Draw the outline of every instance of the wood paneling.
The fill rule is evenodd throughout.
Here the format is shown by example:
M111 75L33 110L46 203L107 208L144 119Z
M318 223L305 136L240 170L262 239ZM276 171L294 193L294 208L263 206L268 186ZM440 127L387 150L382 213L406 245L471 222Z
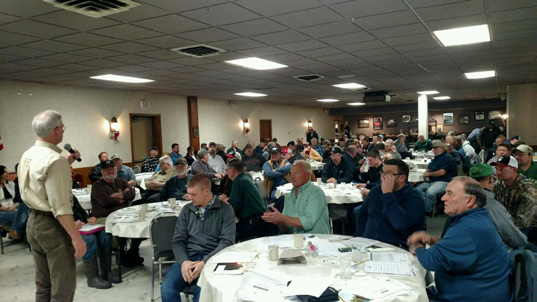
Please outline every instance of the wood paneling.
M199 126L198 111L197 96L187 96L188 110L189 134L190 142L190 146L196 151L200 149Z

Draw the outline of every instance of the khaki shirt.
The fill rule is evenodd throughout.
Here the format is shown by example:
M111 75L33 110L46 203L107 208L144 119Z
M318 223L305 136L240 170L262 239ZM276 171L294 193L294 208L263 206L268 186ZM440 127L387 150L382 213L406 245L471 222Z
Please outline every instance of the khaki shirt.
M154 181L160 183L159 185L153 186L148 186L147 182L146 185L147 189L154 190L161 190L165 183L171 178L178 175L177 174L175 169L173 166L167 171L161 171L163 170L154 173L151 177L149 181Z
M22 155L18 169L18 173L21 196L25 203L32 209L43 211L52 212L55 217L58 215L73 215L72 206L73 206L72 195L72 183L70 165L66 158L61 155L61 149L50 143L38 140L35 144Z
M515 182L511 187L507 188L503 181L498 181L493 188L494 197L498 202L504 206L511 215L516 228L523 229L530 227L537 227L537 191L535 186L530 180L519 174Z

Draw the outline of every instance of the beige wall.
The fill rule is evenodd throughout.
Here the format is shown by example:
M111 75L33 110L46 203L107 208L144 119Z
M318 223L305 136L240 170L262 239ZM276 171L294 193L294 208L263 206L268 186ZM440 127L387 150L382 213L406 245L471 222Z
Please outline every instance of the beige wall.
M509 115L507 124L508 126L508 138L518 134L528 145L537 145L537 136L535 128L535 122L537 119L537 83L530 83L532 84L514 85L509 85L508 89L507 104L507 114Z
M22 82L0 81L0 134L4 149L0 153L0 164L7 166L9 171L13 171L15 164L19 161L21 154L35 142L35 135L31 127L31 121L35 114L48 109L54 109L62 114L64 123L67 127L62 144L68 143L81 151L83 161L73 163L75 168L95 165L98 161L97 156L99 152L120 153L126 162L131 162L131 145L129 123L129 113L160 114L162 119L163 151L168 151L172 143L178 142L184 155L189 144L186 96L180 96L106 89L36 84ZM236 102L238 109L231 109L228 101L203 99L198 99L200 126L200 140L207 143L213 140L229 146L232 139L238 139L242 147L250 139L257 145L259 138L259 119L272 119L273 135L277 137L280 144L286 144L289 140L305 136L306 120L311 119L319 135L328 137L332 132L333 119L339 119L324 113L322 108L307 108L279 105L268 105L256 103ZM117 117L121 126L119 141L111 140L107 124L113 116ZM248 118L251 126L251 131L248 137L243 136L240 126L241 118ZM151 108L141 109L138 102L143 99L150 102Z

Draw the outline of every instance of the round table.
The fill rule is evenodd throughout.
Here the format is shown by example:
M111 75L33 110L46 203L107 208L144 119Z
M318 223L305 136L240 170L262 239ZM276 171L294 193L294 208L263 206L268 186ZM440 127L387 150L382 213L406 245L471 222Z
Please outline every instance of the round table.
M72 189L73 195L76 196L79 202L83 209L88 210L92 210L91 197L90 191L89 193L86 188L82 188L80 189ZM135 197L133 201L140 200L141 198L140 190L137 188L135 188Z
M339 277L335 275L339 269L339 258L344 257L351 258L351 253L341 253L341 256L320 256L314 258L306 254L307 264L299 264L277 265L277 261L268 261L268 244L279 244L281 248L283 243L288 241L292 235L279 236L259 238L239 243L228 247L209 259L200 276L198 284L201 288L200 301L208 302L217 301L223 302L234 301L239 301L235 294L246 276L248 277L249 272L239 275L221 275L212 273L224 252L253 252L258 253L258 257L254 258L255 267L251 271L256 274L269 277L283 283L292 280L300 280L300 278L325 278L333 275L332 287L345 290L347 283ZM386 277L404 284L410 288L400 292L382 301L428 301L425 289L425 271L416 258L406 251L378 241L375 245L384 248L391 248L391 252L408 254L415 276L406 276L365 273L363 264L358 266L354 272L349 283L356 282L367 276L380 277ZM331 238L342 238L338 235L314 235L326 241Z
M432 161L429 159L422 158L418 159L413 159L415 160L407 159L402 160L410 166L408 167L413 167L416 169L426 169L428 168L428 164Z
M356 189L356 184L336 184L335 188L332 189L328 187L328 184L322 183L320 187L326 195L328 204L343 204L358 203L363 201L363 197L359 189ZM290 183L277 187L275 195L276 198L286 195L290 193L293 187L291 183ZM315 182L312 182L313 185L319 186L319 184Z
M416 183L417 182L422 182L424 181L424 177L423 174L425 173L426 169L412 169L409 171L409 175L408 180L410 182Z

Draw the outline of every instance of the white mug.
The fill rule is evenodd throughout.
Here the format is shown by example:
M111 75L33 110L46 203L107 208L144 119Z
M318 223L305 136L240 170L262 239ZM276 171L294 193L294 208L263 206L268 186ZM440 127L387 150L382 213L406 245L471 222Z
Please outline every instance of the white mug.
M141 211L145 212L144 213L148 211L148 204L142 204L141 207Z
M91 183L90 185L89 183L86 188L86 191L89 193L91 193L92 187Z
M294 237L294 247L298 249L299 249L303 248L304 244L304 236L301 234L295 234Z
M277 245L270 245L268 246L269 250L269 260L272 261L277 261L279 257L279 246Z
M318 185L321 185L322 181L322 180L323 179L319 178L316 180Z
M145 211L141 210L137 213L139 214L139 218L140 220L144 220L145 218Z
M169 198L168 201L169 204L172 209L174 209L176 205L176 198Z

